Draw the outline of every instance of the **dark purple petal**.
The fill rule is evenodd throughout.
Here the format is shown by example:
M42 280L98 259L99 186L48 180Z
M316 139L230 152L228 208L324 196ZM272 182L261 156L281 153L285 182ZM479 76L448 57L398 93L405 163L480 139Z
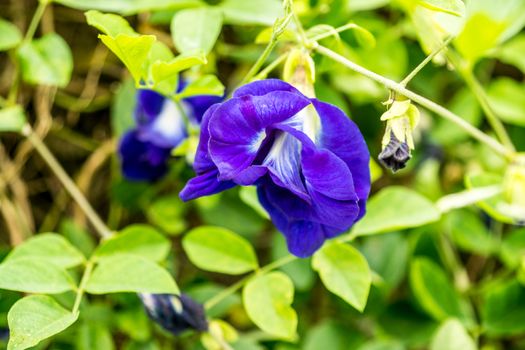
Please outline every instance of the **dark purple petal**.
M292 117L310 103L305 97L288 92L278 91L261 96L246 96L239 98L234 98L220 105L215 111L211 117L208 128L210 133L209 150L212 159L218 169L222 180L231 180L239 173L251 165L259 151L259 147L266 136L265 129L273 124L282 122Z
M222 102L225 96L200 95L200 96L196 96L188 97L182 100L186 105L189 109L189 114L197 124L200 124L205 113L212 105Z
M244 96L260 96L265 95L271 92L278 91L282 91L291 92L295 94L302 95L296 88L289 84L281 80L277 79L266 79L253 82L240 87L233 93L233 97L236 98Z
M235 182L229 181L220 181L218 178L218 172L215 168L215 170L210 170L204 173L189 180L185 186L180 193L179 196L183 201L188 201L193 199L218 193L236 186Z
M147 181L153 181L158 179L165 175L167 171L167 162L171 153L171 149L159 147L149 142L140 140L137 131L131 131L124 135L119 145L119 152L123 174L128 180Z
M193 166L196 173L201 174L211 169L216 169L216 167L209 155L208 144L210 138L209 127L209 122L211 117L215 111L219 106L218 104L212 106L207 110L202 119L201 129L200 133L199 142L197 149Z
M355 123L348 118L340 109L330 104L313 99L312 101L321 118L322 128L320 147L327 148L346 163L352 174L354 186L359 199L366 200L369 194L371 184L369 167L370 157L368 149L363 137Z
M135 116L137 125L145 125L151 122L160 112L163 106L165 100L164 96L152 90L138 90L136 100L137 98L137 103L135 109Z

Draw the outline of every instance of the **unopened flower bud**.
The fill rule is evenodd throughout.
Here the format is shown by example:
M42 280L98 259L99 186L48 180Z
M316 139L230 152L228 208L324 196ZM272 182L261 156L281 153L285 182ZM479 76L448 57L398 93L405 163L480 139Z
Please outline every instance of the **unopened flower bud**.
M187 295L157 294L141 293L139 295L150 318L168 331L176 335L181 333L186 330L206 331L208 328L208 324L203 306L195 301Z
M414 143L412 133L419 121L419 110L412 104L410 100L398 100L389 101L390 107L381 117L381 121L386 121L386 129L382 143L383 148L378 157L379 161L386 167L391 169L394 172L405 167L407 162L411 157L411 150L414 149Z
M296 88L307 97L311 98L315 97L314 85L315 79L315 64L308 51L296 49L291 51L285 63L283 74L284 80Z

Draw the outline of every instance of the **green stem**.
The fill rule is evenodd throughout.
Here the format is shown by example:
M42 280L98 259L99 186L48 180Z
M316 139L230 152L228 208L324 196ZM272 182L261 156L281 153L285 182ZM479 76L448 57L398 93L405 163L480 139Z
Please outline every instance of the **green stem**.
M356 28L359 26L354 23L349 23L345 25L344 25L317 35L310 38L310 40L314 41L318 41L347 30L349 29Z
M278 57L278 58L268 65L255 76L255 80L265 79L271 71L272 71L279 65L284 61L285 61L289 54L289 52L287 52Z
M87 283L91 275L92 271L94 267L94 263L92 261L88 261L80 282L80 284L77 290L77 292L74 304L72 311L73 314L76 314L79 310L82 298L84 294Z
M41 139L34 133L29 125L27 125L22 132L47 164L60 181L66 190L77 203L90 221L95 229L103 239L109 237L112 233L111 231L101 219L90 204L84 195L79 189L54 156Z
M261 55L250 69L247 74L246 74L238 85L241 86L251 81L251 80L257 73L273 50L277 43L277 38L272 37L272 38L266 47Z
M23 41L24 44L30 42L32 39L34 35L47 6L48 2L49 1L44 1L40 0L39 3L28 28L24 38Z
M481 107L484 112L489 123L497 136L502 143L510 150L515 151L515 148L503 124L499 118L498 118L490 104L486 93L478 80L470 69L461 69L459 70L462 75L467 85L475 95Z
M317 52L345 66L350 69L371 79L383 85L389 89L404 96L442 117L454 123L479 141L484 143L496 152L509 159L514 158L515 152L506 148L495 139L487 135L457 115L438 104L406 88L400 84L390 79L386 78L363 67L353 62L333 51L318 44L313 47Z
M436 49L432 52L413 70L399 83L402 86L406 86L421 70L449 44L453 38L452 36L447 39Z
M278 268L287 264L297 259L295 256L287 255L265 266L246 276L235 283L214 296L207 301L204 305L205 309L208 310L212 308L223 300L229 296L233 294L243 287L253 276L259 274L263 274Z

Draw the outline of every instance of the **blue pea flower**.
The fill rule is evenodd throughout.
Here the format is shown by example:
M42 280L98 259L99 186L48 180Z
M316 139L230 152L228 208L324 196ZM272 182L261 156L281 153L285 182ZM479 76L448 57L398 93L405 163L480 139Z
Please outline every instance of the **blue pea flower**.
M146 311L150 318L156 322L165 329L175 335L179 334L186 330L206 331L208 328L208 324L203 306L185 294L181 294L180 296L168 294L155 294L141 293L139 295L145 307Z
M122 138L119 145L119 153L121 160L122 171L125 177L130 180L137 180L154 181L165 175L168 169L167 162L173 149L177 147L188 135L183 113L180 109L182 107L190 122L196 124L200 123L204 113L209 106L221 101L223 97L211 96L195 96L181 100L180 107L171 100L151 90L138 90L137 95L137 102L134 115L136 124L135 128L127 132Z
M189 181L179 196L185 201L219 192L237 185L256 185L260 202L269 214L275 225L286 236L289 252L300 257L307 257L321 247L325 240L343 233L364 215L366 201L370 192L369 152L363 137L356 125L337 107L306 96L289 84L277 79L269 79L251 83L237 89L230 100L214 105L208 109L203 118L200 139L194 165L197 176Z

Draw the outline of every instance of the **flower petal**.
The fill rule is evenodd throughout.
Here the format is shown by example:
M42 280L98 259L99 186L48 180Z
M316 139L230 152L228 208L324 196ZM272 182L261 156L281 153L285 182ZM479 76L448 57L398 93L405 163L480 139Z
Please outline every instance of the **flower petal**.
M209 155L208 144L210 138L209 127L209 122L211 117L215 111L219 106L218 104L212 106L207 110L202 119L199 142L197 149L193 166L197 174L201 174L211 169L215 169L216 167Z
M221 180L231 180L239 173L252 164L266 135L265 129L273 124L282 122L292 117L311 102L304 96L282 91L275 91L262 96L246 96L239 98L234 98L220 105L211 116L208 129L210 133L209 148L210 156L219 170Z
M122 165L122 171L125 177L130 180L145 181L153 181L162 177L167 171L167 162L171 153L171 149L159 147L149 142L140 140L137 131L131 131L124 135L119 145L119 153Z
M352 174L355 190L360 200L367 200L370 190L370 172L369 168L370 156L366 143L357 126L338 108L330 104L313 99L312 102L318 112L321 119L322 129L319 146L328 149L345 162Z
M235 182L229 181L220 181L218 178L218 171L215 169L193 178L187 182L187 183L178 196L184 201L188 201L193 199L218 193L236 186Z
M193 119L197 123L201 123L202 120L205 113L209 108L215 104L219 103L223 100L224 96L202 95L188 97L182 100L185 105L189 107L190 113L189 113Z
M141 140L148 141L160 147L169 147L173 148L180 144L187 136L186 126L184 120L181 109L172 100L165 99L160 112L146 125L139 126Z
M281 80L277 79L267 79L263 80L259 80L242 86L235 91L233 95L234 98L250 95L251 96L262 96L274 91L284 91L291 92L297 94L302 95L296 88L289 84Z
M138 90L136 100L137 98L137 104L135 108L135 117L136 121L139 126L148 124L159 114L162 109L165 100L164 96L152 90Z

